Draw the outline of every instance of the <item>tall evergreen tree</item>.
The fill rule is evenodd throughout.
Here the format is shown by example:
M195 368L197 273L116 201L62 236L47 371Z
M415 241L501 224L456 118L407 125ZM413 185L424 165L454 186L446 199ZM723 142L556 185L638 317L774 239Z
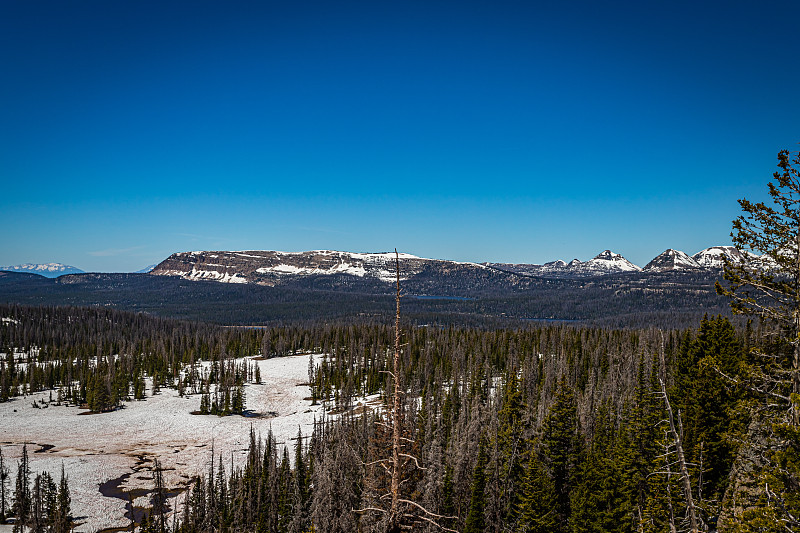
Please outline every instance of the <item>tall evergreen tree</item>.
M734 519L739 525L773 520L776 525L794 529L800 528L800 465L794 460L800 448L800 153L783 150L778 153L778 168L767 188L773 205L762 202L753 203L745 199L739 201L744 214L734 220L732 238L736 247L748 256L746 262L726 262L724 277L727 285L717 284L717 291L730 297L733 312L758 316L773 326L780 337L780 342L765 338L748 368L728 378L760 396L763 400L757 424L751 426L748 444L760 459L749 466L759 468L761 479L752 480L753 484L764 488L750 510ZM749 497L744 493L730 496L731 501Z
M520 388L516 369L512 368L509 372L504 389L503 400L498 416L497 444L499 465L500 490L501 522L507 524L512 524L515 520L519 503L520 487L524 473L523 465L524 461L523 454L524 450L526 426L524 418L526 408Z
M578 428L576 404L573 389L562 379L558 387L554 401L543 424L540 440L540 451L543 462L551 478L556 496L555 512L557 519L557 526L554 532L565 532L569 530L569 519L571 515L570 494L576 483L576 476L581 454L581 444L577 434Z
M2 447L0 447L0 523L5 523L7 510L7 493L10 470L5 461L2 451Z
M485 531L486 483L486 468L488 460L485 438L481 436L477 460L473 472L472 481L470 489L470 501L465 526L463 533L482 533Z
M530 443L523 481L519 497L518 510L519 518L516 529L516 533L550 533L558 527L558 519L556 515L556 493L552 480L546 471L536 451L536 443Z
M61 473L56 500L56 504L52 529L53 533L67 533L71 528L71 499L69 486L63 463L62 464Z
M15 526L29 523L32 503L30 484L30 468L27 447L24 443L21 457L18 466L14 498L14 508Z

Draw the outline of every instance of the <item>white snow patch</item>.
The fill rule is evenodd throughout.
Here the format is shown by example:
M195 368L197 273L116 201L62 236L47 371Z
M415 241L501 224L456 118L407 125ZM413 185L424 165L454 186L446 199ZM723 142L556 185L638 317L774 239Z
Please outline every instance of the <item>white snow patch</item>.
M245 385L246 408L259 413L276 413L271 419L233 416L190 415L191 411L199 409L200 394L182 398L172 389L162 389L161 393L141 401L128 402L123 409L103 414L79 416L84 411L76 407L51 404L48 408L34 409L31 402L50 398L50 392L46 391L0 404L0 426L3 430L3 451L14 476L23 443L27 443L32 473L49 471L57 481L63 463L70 482L73 515L88 517L75 531L94 531L108 527L125 527L129 523L124 517L125 500L101 496L99 484L131 472L137 461L137 456L158 457L165 469L165 485L171 488L185 486L193 476L206 472L211 458L212 440L216 455L241 465L246 455L251 423L256 433L265 437L271 428L277 441L291 446L299 427L305 435L311 435L314 419L323 416L322 406L310 406L310 390L307 386L309 355L250 361L259 365L263 383ZM144 470L129 477L121 488L152 488L151 476ZM33 453L44 444L52 445L53 449L40 453Z

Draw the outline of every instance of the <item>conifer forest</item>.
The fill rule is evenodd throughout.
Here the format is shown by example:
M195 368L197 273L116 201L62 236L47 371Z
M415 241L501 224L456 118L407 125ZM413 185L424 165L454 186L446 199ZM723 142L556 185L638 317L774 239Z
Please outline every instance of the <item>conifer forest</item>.
M315 420L313 431L286 442L250 430L243 462L216 456L210 446L207 465L177 494L164 484L159 458L154 459L149 504L131 517L128 530L146 532L393 533L402 531L479 533L698 532L800 532L800 203L799 156L783 151L769 192L775 205L740 201L743 215L734 222L734 244L759 253L761 264L728 264L716 290L730 299L734 314L707 315L691 328L614 328L571 323L536 323L515 327L477 327L421 324L404 319L399 274L394 320L363 320L257 328L227 327L99 307L0 305L0 402L30 403L26 396L49 390L54 401L79 405L100 417L168 388L199 400L201 416L238 416L247 413L247 384L268 380L247 359L313 354L308 370L309 402L327 405L326 416ZM26 450L17 462L4 458L0 444L0 519L20 531L66 531L81 526L71 509L70 472L32 472Z

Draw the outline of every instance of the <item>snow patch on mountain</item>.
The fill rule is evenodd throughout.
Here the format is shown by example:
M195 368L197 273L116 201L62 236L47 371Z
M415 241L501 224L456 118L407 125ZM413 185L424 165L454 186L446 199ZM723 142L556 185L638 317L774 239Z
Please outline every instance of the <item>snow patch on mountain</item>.
M629 272L642 271L641 267L635 265L619 254L615 253L610 250L605 250L590 260L580 265L581 268L611 272Z
M210 280L228 283L247 283L247 279L241 276L237 273L232 274L225 272L221 272L214 270L202 270L193 268L184 278L196 281L199 280Z
M364 278L376 278L385 282L393 282L396 277L395 252L371 253L355 253L326 250L317 250L306 252L253 251L221 252L183 252L174 254L161 263L153 270L152 274L159 275L179 276L191 280L211 280L236 283L249 282L272 284L290 276L332 275L343 274ZM426 259L405 253L397 254L401 264L401 281L419 273L429 264L460 264L455 262ZM464 263L481 268L485 267L469 263Z
M701 265L694 259L682 251L671 249L667 249L652 260L644 267L644 271L661 272L677 270L684 270L701 268Z
M712 246L694 254L692 257L700 266L707 268L722 269L724 266L724 257L734 263L740 263L748 260L748 256L733 246ZM754 254L748 254L755 257Z
M530 264L499 264L487 263L486 265L502 270L519 274L556 278L584 278L628 272L637 272L643 270L622 256L609 250L605 250L593 258L584 262L574 259L567 263L562 260L557 260L540 265Z

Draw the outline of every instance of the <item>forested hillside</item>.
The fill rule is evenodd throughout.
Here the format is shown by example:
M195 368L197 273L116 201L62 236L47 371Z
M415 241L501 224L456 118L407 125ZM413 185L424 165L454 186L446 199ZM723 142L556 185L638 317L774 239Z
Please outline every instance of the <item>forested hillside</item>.
M669 426L668 400L680 434L696 517L713 528L725 504L730 472L750 422L750 395L727 382L715 369L733 374L750 364L749 348L765 333L756 325L737 332L726 318L707 318L694 330L617 330L559 325L487 330L433 327L402 327L402 428L412 460L404 461L402 496L432 512L440 526L457 531L660 531L686 523L688 502L680 481L676 434ZM270 357L308 350L320 354L309 375L313 396L343 416L320 421L309 441L298 439L292 451L252 436L247 464L221 464L195 482L177 523L180 531L380 531L382 500L387 478L379 463L388 451L383 410L353 409L359 399L376 394L386 406L393 395L388 367L395 336L392 326L376 324L258 329L220 328L104 309L3 306L0 344L5 352L35 353L35 364L6 356L0 365L4 397L49 387L78 403L102 396L109 402L96 408L109 410L134 395L141 375L153 376L162 387L204 388L179 370L202 358L218 361L219 374L210 377L235 388L237 380L248 379L247 372L226 364L235 357L262 353ZM167 508L156 505L143 527L147 532L172 527L174 516L161 520ZM409 505L403 522L423 532L440 530Z
M514 283L503 277L498 280L480 269L443 275L439 272L422 272L413 282L403 285L403 316L410 322L422 325L497 327L518 327L530 321L567 321L599 326L683 328L695 326L704 314L729 314L727 299L714 293L714 283L720 275L708 271L694 272L632 273L603 276L584 280L538 278L514 275ZM375 279L342 274L308 276L289 281L278 287L185 280L180 278L139 274L91 274L69 275L53 280L27 274L0 272L0 302L34 305L100 306L132 311L143 311L157 316L202 321L226 325L313 325L319 322L372 321L388 323L393 315L394 298L391 284Z

